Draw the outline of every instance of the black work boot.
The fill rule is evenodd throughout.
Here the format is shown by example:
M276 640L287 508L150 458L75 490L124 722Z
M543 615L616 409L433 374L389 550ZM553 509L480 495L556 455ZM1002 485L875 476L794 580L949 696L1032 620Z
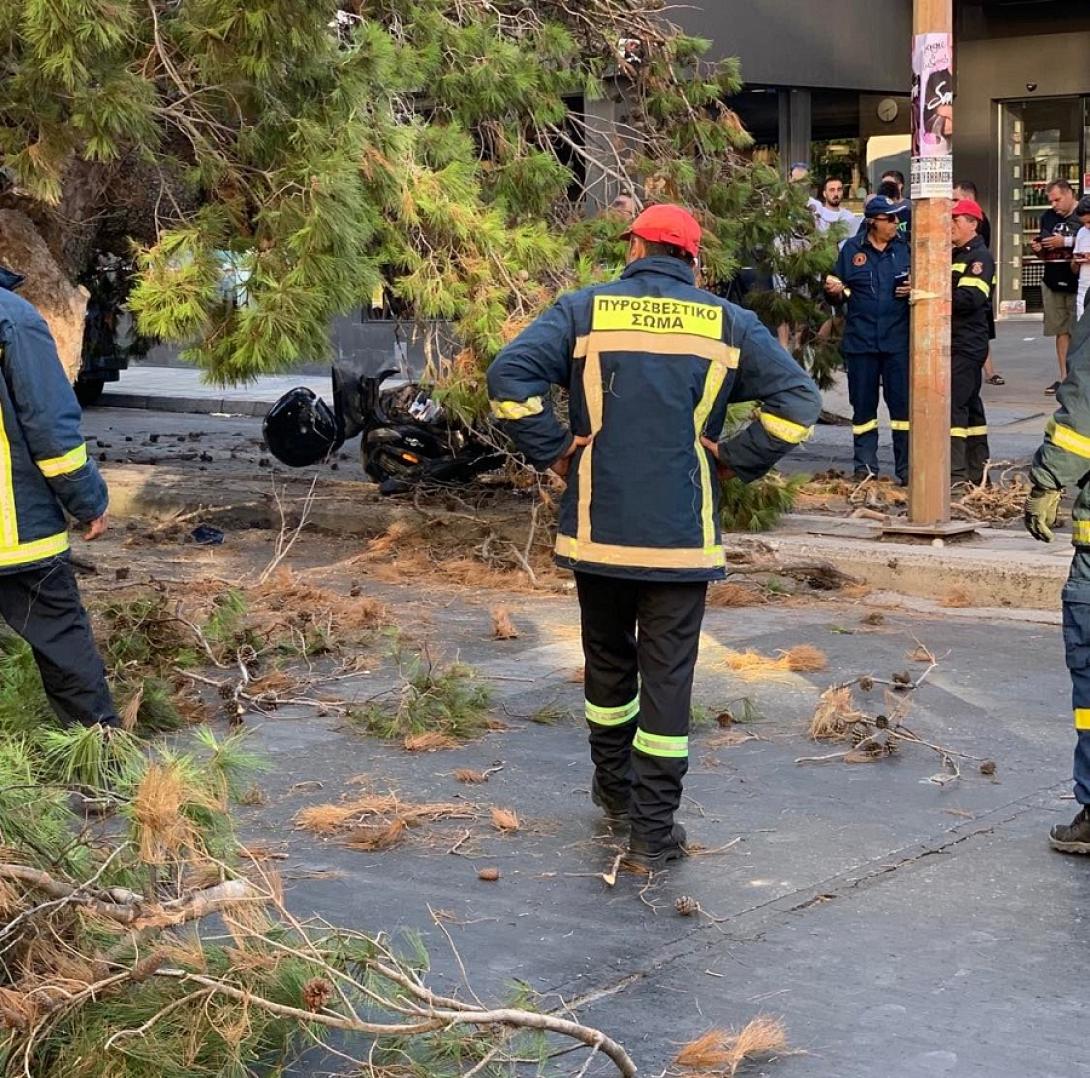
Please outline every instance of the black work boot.
M675 823L665 844L652 844L637 835L631 836L628 849L624 858L624 862L651 871L657 871L663 868L670 862L678 860L688 855L685 845L687 838L686 831L681 824Z
M592 803L602 810L607 819L618 822L627 822L629 817L629 800L627 795L622 797L603 788L597 772L592 780L591 793Z
M1052 848L1064 853L1090 855L1090 806L1084 806L1069 826L1062 824L1052 827L1049 839Z

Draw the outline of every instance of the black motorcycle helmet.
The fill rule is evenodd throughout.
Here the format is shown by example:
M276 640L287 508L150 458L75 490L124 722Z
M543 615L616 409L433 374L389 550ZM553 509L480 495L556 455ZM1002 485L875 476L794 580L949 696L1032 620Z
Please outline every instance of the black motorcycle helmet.
M304 467L320 463L341 447L344 441L343 432L331 408L308 387L296 387L284 395L266 415L263 426L264 439L272 454L281 462L291 467Z

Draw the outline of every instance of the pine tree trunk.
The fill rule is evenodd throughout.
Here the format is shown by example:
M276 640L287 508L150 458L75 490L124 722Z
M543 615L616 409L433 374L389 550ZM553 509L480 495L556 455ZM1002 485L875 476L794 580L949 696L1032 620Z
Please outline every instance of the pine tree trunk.
M70 379L74 380L80 369L85 318L88 296L86 289L73 285L54 257L34 223L23 213L13 210L0 210L0 263L27 277L18 293L40 310L52 331L62 363Z

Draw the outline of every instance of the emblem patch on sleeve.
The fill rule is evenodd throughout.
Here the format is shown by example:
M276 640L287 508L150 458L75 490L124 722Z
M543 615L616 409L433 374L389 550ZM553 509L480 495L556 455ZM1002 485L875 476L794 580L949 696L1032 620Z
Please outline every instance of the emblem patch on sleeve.
M979 261L972 263L969 271L974 275L978 276L982 274L984 269L983 263Z
M853 256L852 262L855 267L859 267L864 266L867 262L867 255L863 252L859 252Z

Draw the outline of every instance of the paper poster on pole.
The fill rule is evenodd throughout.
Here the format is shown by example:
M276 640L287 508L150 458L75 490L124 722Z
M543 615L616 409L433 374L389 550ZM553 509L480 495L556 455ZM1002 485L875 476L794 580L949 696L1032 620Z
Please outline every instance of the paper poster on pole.
M953 181L952 136L953 130L953 101L954 93L952 36L946 33L916 34L913 50L912 155L912 198L950 197Z

